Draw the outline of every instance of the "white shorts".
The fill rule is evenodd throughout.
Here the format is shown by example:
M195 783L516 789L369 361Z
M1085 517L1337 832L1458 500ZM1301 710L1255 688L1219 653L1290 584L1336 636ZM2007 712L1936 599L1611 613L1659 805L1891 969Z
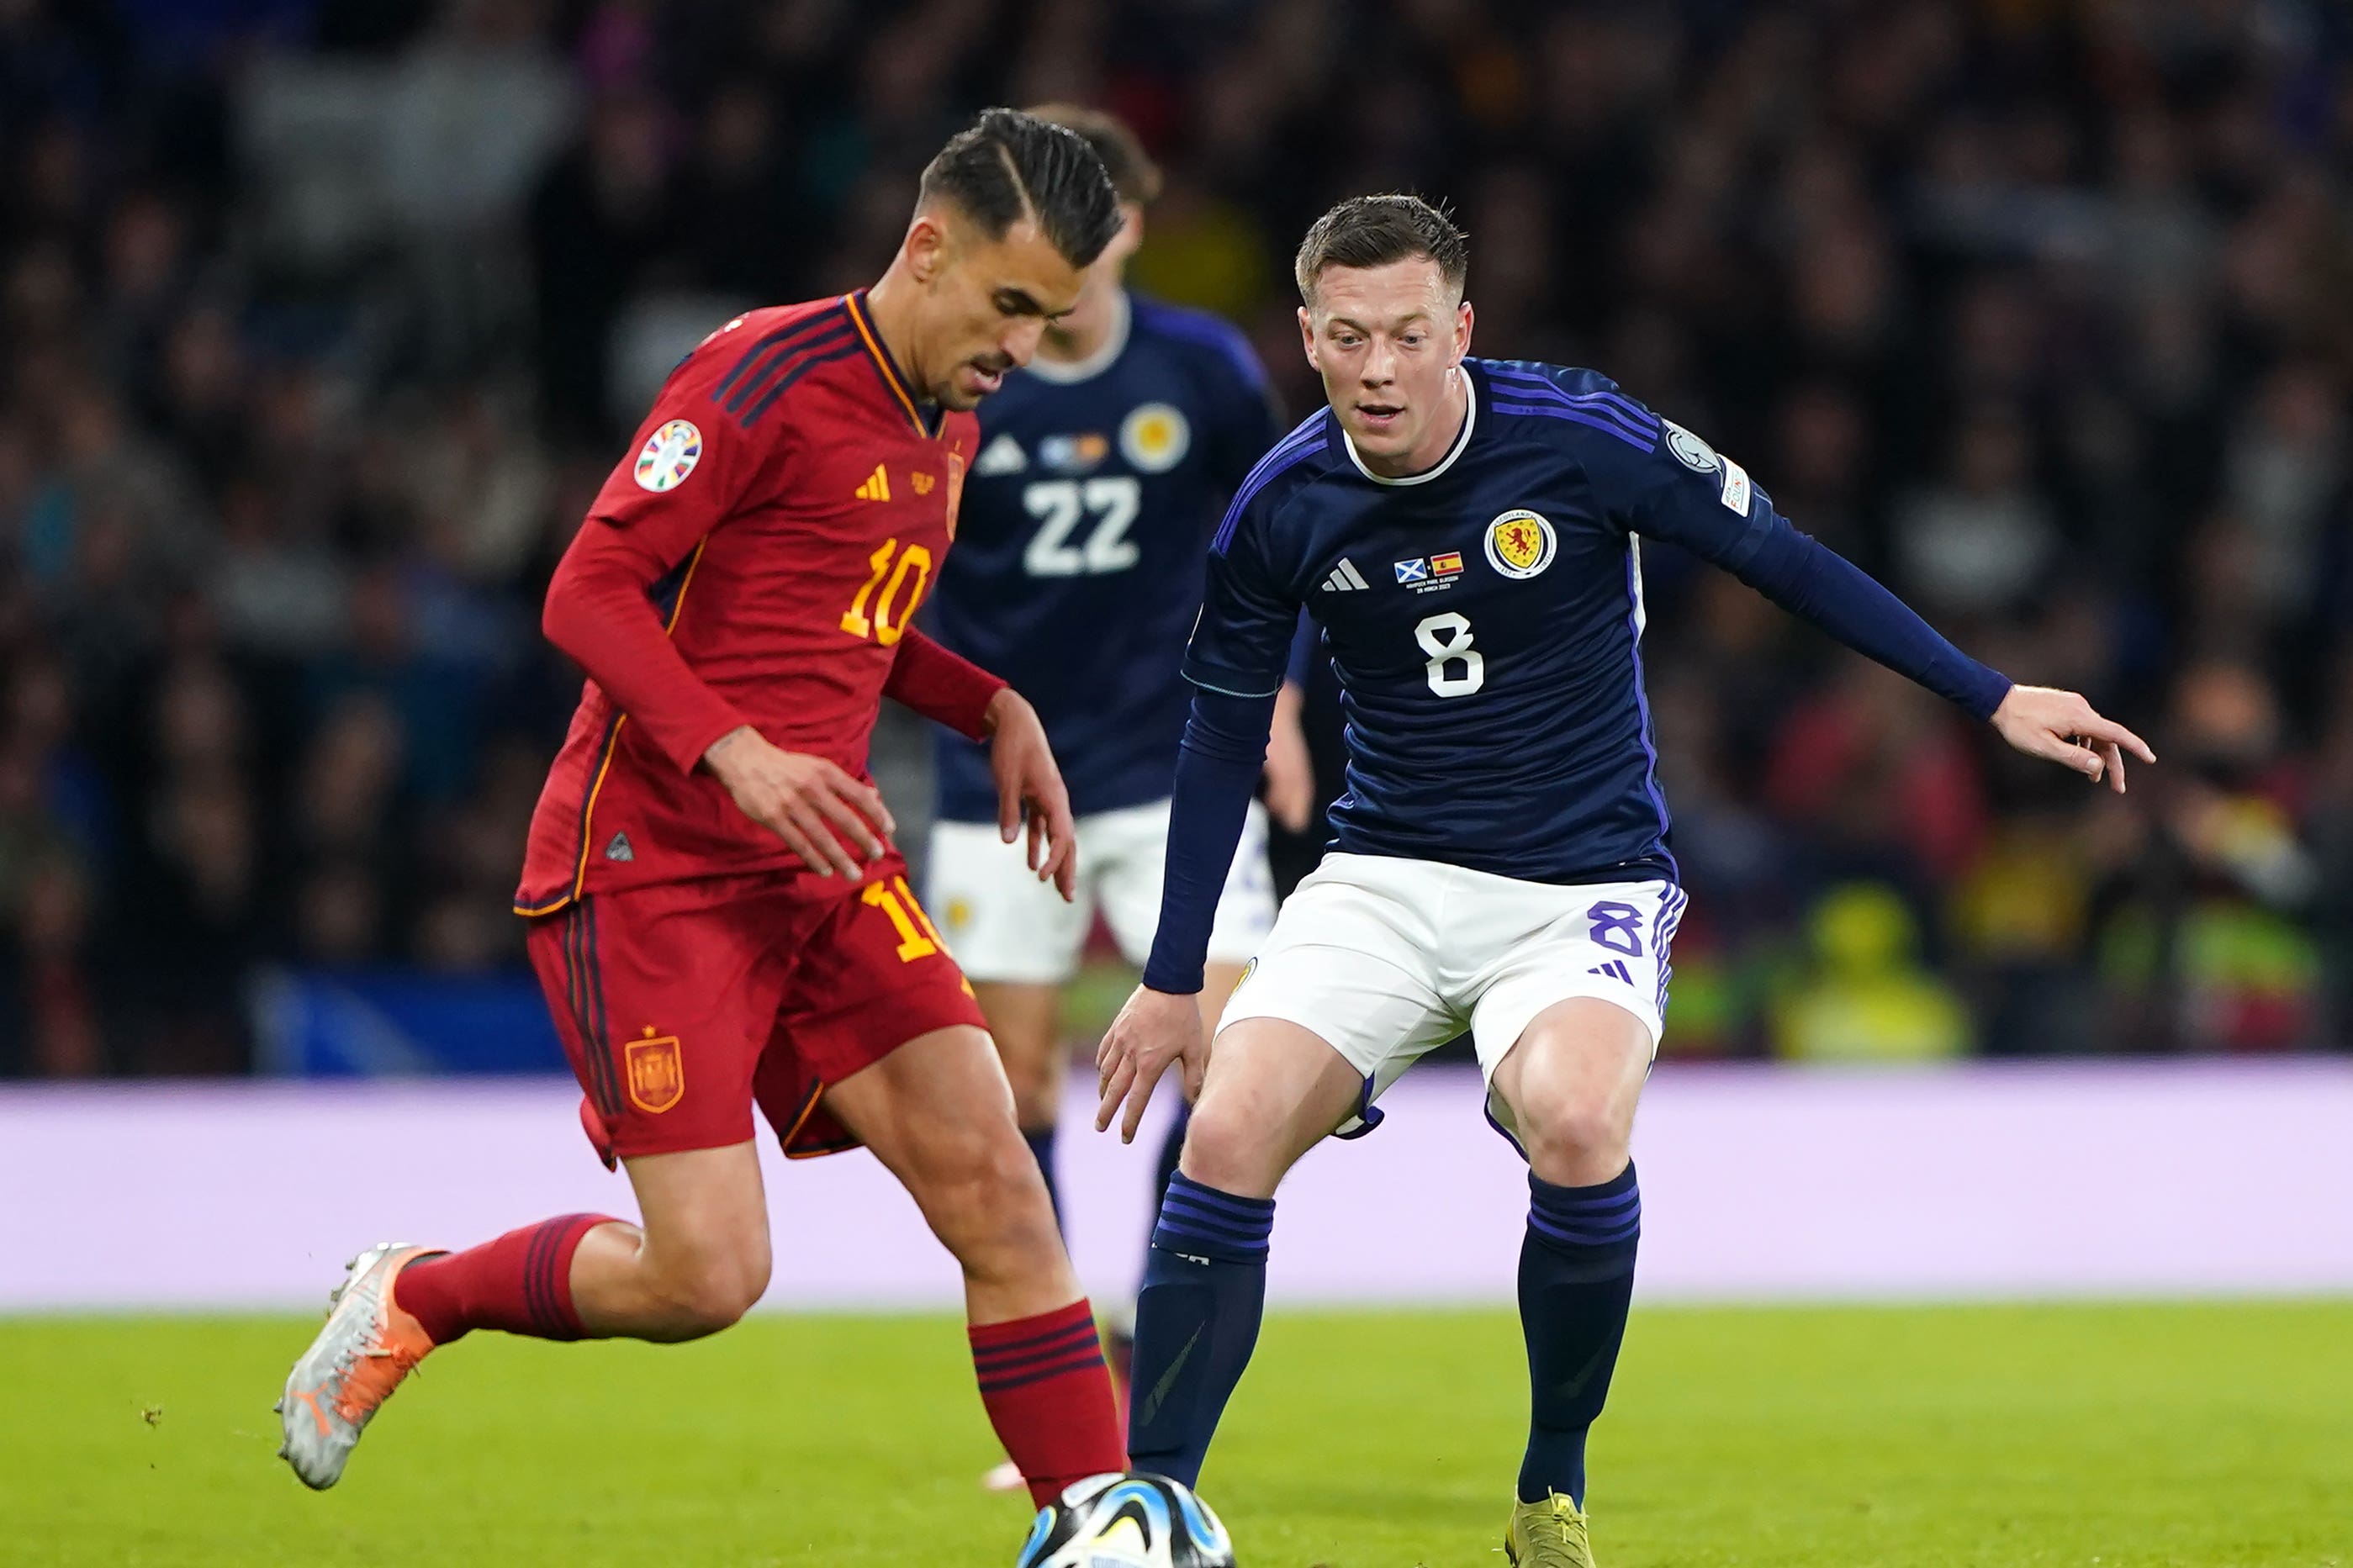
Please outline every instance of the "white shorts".
M1077 818L1079 881L1075 901L1068 904L1028 868L1024 846L1004 844L995 825L938 821L931 831L924 900L961 968L975 981L1059 984L1072 977L1098 903L1123 956L1140 967L1149 954L1161 904L1170 809L1166 800ZM1207 957L1210 963L1240 963L1251 957L1274 924L1276 901L1268 857L1268 821L1262 805L1253 801L1219 903Z
M1487 1080L1531 1021L1547 1006L1569 997L1599 997L1636 1016L1657 1050L1671 969L1667 954L1687 896L1662 879L1610 884L1555 885L1520 880L1436 862L1335 852L1297 887L1222 1015L1220 1031L1244 1019L1271 1016L1300 1025L1333 1045L1366 1079L1358 1112L1338 1135L1359 1135L1380 1119L1372 1102L1420 1056L1467 1031ZM1515 1142L1510 1112L1490 1091L1489 1114Z

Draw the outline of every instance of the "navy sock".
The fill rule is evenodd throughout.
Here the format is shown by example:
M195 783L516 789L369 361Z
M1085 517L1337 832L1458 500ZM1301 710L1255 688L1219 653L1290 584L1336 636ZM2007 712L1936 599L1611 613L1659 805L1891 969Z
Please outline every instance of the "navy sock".
M1519 1269L1518 1290L1531 1378L1531 1429L1516 1493L1523 1502L1540 1501L1548 1491L1567 1495L1582 1507L1586 1490L1585 1452L1589 1427L1603 1407L1626 1326L1640 1232L1641 1205L1634 1167L1630 1163L1617 1178L1592 1187L1559 1187L1530 1174L1532 1202Z
M1055 1156L1056 1128L1050 1125L1042 1129L1024 1129L1023 1136L1033 1154L1043 1176L1059 1227L1062 1215L1060 1201Z
M1266 1262L1274 1208L1273 1200L1241 1197L1197 1183L1177 1172L1169 1179L1139 1296L1130 1397L1129 1450L1132 1467L1196 1485L1215 1427L1251 1354L1262 1316Z

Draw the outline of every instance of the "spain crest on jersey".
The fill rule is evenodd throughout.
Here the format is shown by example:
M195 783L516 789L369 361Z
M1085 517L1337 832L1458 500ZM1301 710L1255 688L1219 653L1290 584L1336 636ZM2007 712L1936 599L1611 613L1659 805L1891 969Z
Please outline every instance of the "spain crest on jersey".
M1523 509L1513 509L1495 517L1487 530L1484 551L1487 561L1500 574L1512 579L1528 579L1539 574L1549 565L1556 552L1556 534L1552 524L1539 513Z
M628 1042L624 1050L628 1093L632 1103L648 1113L659 1114L674 1107L683 1095L683 1066L680 1042L676 1037L654 1037L649 1026L646 1037Z

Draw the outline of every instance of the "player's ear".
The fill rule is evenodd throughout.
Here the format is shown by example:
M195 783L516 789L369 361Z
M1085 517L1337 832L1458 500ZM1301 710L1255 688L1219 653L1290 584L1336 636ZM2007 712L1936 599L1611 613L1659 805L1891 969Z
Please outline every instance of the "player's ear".
M1144 236L1145 210L1141 205L1129 202L1121 202L1118 206L1122 216L1122 227L1109 249L1116 251L1118 259L1124 261L1140 248Z
M1303 352L1310 365L1321 374L1321 367L1317 356L1317 347L1312 315L1303 305L1296 311L1302 333Z
M927 211L919 211L914 216L902 244L910 273L920 284L930 285L944 270L949 247L945 226L938 216Z
M1474 322L1474 312L1472 305L1466 298L1458 304L1454 338L1453 363L1459 364L1463 358L1467 357L1472 340Z

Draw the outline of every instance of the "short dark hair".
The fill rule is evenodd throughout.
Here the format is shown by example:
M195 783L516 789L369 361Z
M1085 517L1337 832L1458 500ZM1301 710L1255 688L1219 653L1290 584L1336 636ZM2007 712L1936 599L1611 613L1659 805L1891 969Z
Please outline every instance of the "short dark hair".
M1011 109L997 107L984 110L972 126L954 136L924 169L920 188L921 202L944 197L981 226L992 239L1001 238L1015 222L1029 217L1071 267L1084 268L1101 254L1123 224L1113 183L1094 148L1078 132Z
M1146 207L1160 195L1164 175L1131 126L1109 112L1082 106L1059 102L1035 106L1026 111L1037 118L1071 130L1084 139L1101 159L1121 202Z
M1295 258L1294 277L1303 303L1312 305L1315 281L1327 266L1368 268L1419 258L1435 262L1446 285L1459 295L1468 274L1468 239L1443 208L1408 193L1350 197L1325 212L1309 229Z

